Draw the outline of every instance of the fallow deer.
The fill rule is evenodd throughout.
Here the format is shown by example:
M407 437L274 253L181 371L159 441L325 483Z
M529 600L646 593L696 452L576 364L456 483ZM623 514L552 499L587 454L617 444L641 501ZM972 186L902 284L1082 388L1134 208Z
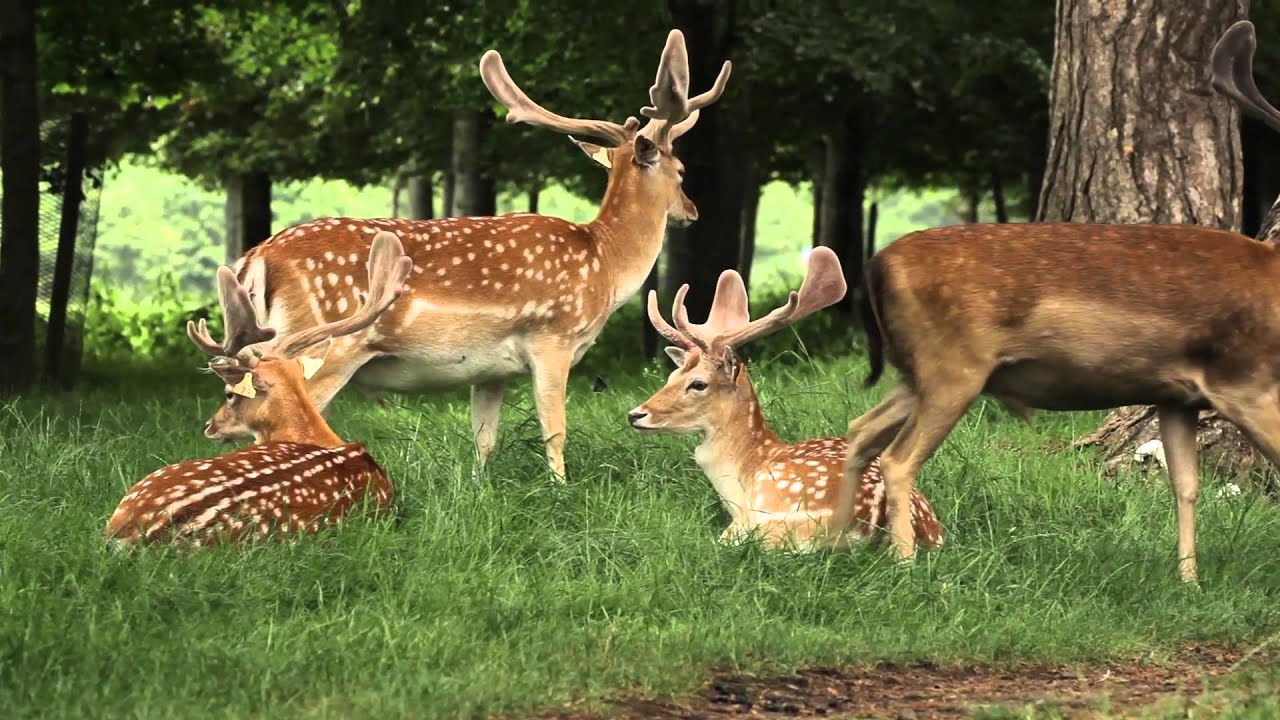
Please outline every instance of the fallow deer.
M155 471L129 489L107 524L107 537L128 544L157 541L185 542L198 545L260 537L277 533L309 533L339 522L366 500L377 512L390 506L394 491L383 469L360 443L346 443L332 431L310 399L307 384L323 364L334 338L358 332L369 325L402 293L413 264L394 235L383 231L374 238L369 252L368 275L369 298L348 316L277 338L275 330L258 326L249 295L228 266L220 268L217 276L225 327L224 341L214 342L203 321L188 324L188 334L197 346L215 357L208 368L225 382L227 402L211 422L207 434L217 437L230 427L252 435L258 444L214 458L183 461Z
M899 557L908 560L914 553L914 535L908 510L915 476L979 395L988 393L1025 416L1035 409L1059 411L1099 410L1131 405L1155 405L1177 509L1179 573L1184 581L1196 581L1195 507L1198 491L1196 430L1199 411L1212 408L1239 426L1273 463L1280 464L1280 309L1271 294L1280 281L1277 246L1224 230L1190 225L1022 224L968 224L910 233L878 252L866 266L867 293L863 303L871 359L870 386L882 375L885 357L900 372L901 381L882 403L849 424L846 478L856 478L873 457L880 456L893 544ZM1241 22L1227 31L1213 50L1214 87L1280 128L1280 114L1260 97L1251 78L1253 26ZM853 495L847 488L841 501L842 516L853 509Z
M673 153L672 143L695 125L701 109L719 99L732 68L726 60L712 88L690 99L688 57L682 33L669 33L647 106L639 112L650 120L643 126L632 116L624 124L559 116L537 105L513 82L496 50L486 51L480 62L481 78L492 95L508 109L507 123L524 122L567 134L588 156L609 170L608 185L596 219L586 225L534 214L428 220L328 218L285 229L250 251L234 265L238 274L250 287L260 320L288 332L340 316L362 289L352 270L367 256L370 236L379 231L392 231L403 241L415 264L407 295L368 330L342 339L307 390L321 410L348 380L368 391L420 392L471 386L471 422L481 467L494 447L505 385L513 378L530 374L549 465L559 481L564 477L567 375L595 339L609 316L639 290L659 256L668 222L686 225L697 219L697 209L681 189L683 166ZM573 138L573 134L606 142L604 147Z
M867 540L882 533L884 515L884 483L875 461L852 483L856 504L852 519L839 526L831 523L844 480L845 439L837 437L816 438L791 445L780 440L763 417L757 394L736 348L779 329L843 298L846 286L838 259L828 248L817 248L810 255L807 275L798 293L792 291L789 304L752 323L745 286L740 274L730 269L721 274L706 324L689 324L683 304L687 284L678 291L672 313L674 327L661 317L653 291L648 298L648 317L657 332L673 344L665 350L677 366L664 387L627 415L636 430L703 434L694 456L714 487L732 521L721 535L721 542L734 542L755 534L772 548L807 549L844 546L850 539ZM916 491L910 503L913 528L927 547L940 547L943 531L927 499Z

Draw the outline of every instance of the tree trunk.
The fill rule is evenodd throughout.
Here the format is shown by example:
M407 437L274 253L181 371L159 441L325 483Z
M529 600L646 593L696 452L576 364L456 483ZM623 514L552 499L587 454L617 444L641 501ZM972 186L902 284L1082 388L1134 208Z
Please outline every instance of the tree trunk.
M826 163L826 141L817 141L812 146L808 162L809 168L809 176L812 187L812 207L813 207L811 236L813 248L821 245L822 228L824 215L823 200L823 189L825 185Z
M991 171L991 177L990 188L995 208L996 220L997 223L1008 223L1009 219L1004 192L1002 178L998 168L993 167Z
M830 248L835 251L842 265L849 290L844 301L832 307L844 313L851 314L855 313L857 292L861 284L865 254L863 244L863 206L865 198L865 135L860 116L855 112L847 112L837 118L835 125L828 134L824 177L822 218L819 244Z
M482 171L482 152L483 146L481 113L471 110L461 110L455 113L453 125L451 163L453 184L452 189L452 200L449 215L456 217L474 216L482 214L481 208L484 204L485 184Z
M64 179L55 265L50 297L50 306L46 336L44 376L67 387L71 385L70 368L66 362L66 323L77 240L80 227L80 210L84 198L83 185L86 146L88 138L87 120L83 112L75 112L70 118L67 137L68 141L64 167Z
M1030 151L1027 158L1026 195L1023 215L1030 220L1036 218L1046 169L1048 150L1048 115L1046 110L1037 114L1033 122L1029 124L1030 130Z
M1245 16L1245 0L1213 0L1193 5L1177 0L1139 0L1121 5L1094 0L1059 0L1055 52L1050 92L1050 147L1037 218L1044 221L1123 223L1184 223L1235 229L1240 225L1241 147L1235 112L1229 100L1215 93L1202 93L1212 46L1229 25ZM1112 412L1101 429L1078 442L1104 445L1111 460L1133 458L1140 443L1157 435L1155 414L1147 407L1129 407ZM1202 424L1201 445L1240 435L1219 418L1208 416Z
M659 335L649 321L647 313L642 311L640 315L642 334L642 351L645 358L653 358L657 356L659 344ZM650 291L658 289L660 275L659 264L656 262L641 289L642 302L646 302Z
M0 225L0 395L20 392L30 387L35 377L35 324L39 269L39 203L40 131L37 86L37 61L34 0L14 0L6 5L7 13L0 31L0 167L3 175L2 202Z
M432 219L434 215L432 178L428 175L415 175L408 179L409 206L411 219L422 220Z
M541 188L539 184L535 184L529 188L527 195L528 212L535 214L539 212L539 205Z
M225 250L228 264L233 262L250 249L272 235L271 182L269 174L264 172L233 173L227 177L226 223L227 229Z
M756 165L754 161L748 159L748 165L751 169L746 176L746 181L743 189L745 194L742 204L742 217L739 228L739 265L738 270L749 290L750 286L751 274L754 258L759 206L762 192L762 185L755 169Z
M452 217L454 204L455 191L455 178L451 169L443 172L441 214L442 217Z
M875 253L877 249L877 244L878 202L872 202L869 209L865 241L866 253L865 257L869 260Z
M679 233L671 232L668 244L668 264L662 280L664 295L670 297L683 282L691 285L685 303L692 321L700 322L706 317L721 271L738 266L739 232L743 194L728 187L741 179L732 177L729 169L742 153L730 138L737 138L733 114L723 112L723 101L704 107L697 123L682 139L679 154L686 167L684 191L698 208L699 220ZM731 26L723 37L717 31L717 3L712 0L668 0L675 27L683 32L690 47L699 49L690 56L690 88L711 88L726 54L725 47L734 30Z
M1193 4L1178 0L1135 0L1124 5L1098 0L1059 0L1054 62L1050 90L1050 146L1038 217L1046 221L1130 223L1185 223L1237 229L1240 223L1241 150L1235 110L1229 100L1216 93L1202 93L1212 46L1230 24L1245 15L1244 0L1214 0Z

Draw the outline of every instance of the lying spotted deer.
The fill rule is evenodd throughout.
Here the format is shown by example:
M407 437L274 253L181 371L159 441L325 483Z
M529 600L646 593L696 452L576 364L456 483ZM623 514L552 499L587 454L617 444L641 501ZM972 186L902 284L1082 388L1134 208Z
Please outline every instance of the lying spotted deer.
M664 387L627 415L631 426L641 431L702 432L703 439L694 455L715 488L732 520L720 539L731 542L757 533L769 547L812 549L844 545L852 538L867 540L883 531L884 485L876 462L852 482L857 504L852 519L838 526L831 522L845 479L842 472L846 448L844 438L824 437L789 445L778 438L763 417L753 384L736 349L842 299L847 288L837 257L828 248L818 248L811 253L807 275L798 293L792 291L789 303L757 321L750 321L746 288L740 275L731 269L721 274L707 322L701 325L690 324L682 302L688 285L678 291L672 313L674 327L661 317L653 291L648 298L649 320L657 331L673 345L665 350L677 366ZM916 491L911 500L912 527L928 548L942 544L942 529L927 499Z
M413 264L394 235L383 231L375 236L369 252L368 282L372 295L349 316L277 338L275 330L258 326L249 296L229 267L220 268L217 277L226 330L222 343L211 339L204 322L188 324L188 334L197 346L215 357L209 368L226 383L227 402L211 422L206 434L217 436L231 429L252 435L258 444L216 458L184 461L157 470L129 489L107 524L107 537L128 544L155 541L180 541L199 545L283 533L310 533L340 521L367 499L376 511L389 507L394 492L383 469L360 443L346 443L332 431L310 399L307 385L324 364L334 339L357 332L373 323L402 292ZM270 342L249 352L247 346Z
M508 109L507 119L606 142L605 147L571 138L588 156L609 170L608 185L596 219L586 225L534 214L428 220L327 218L288 228L253 249L235 264L237 275L250 287L260 320L285 332L328 321L344 313L363 288L353 272L368 254L370 237L384 229L402 239L415 264L406 297L363 333L354 333L338 341L323 369L308 386L308 393L321 410L348 381L368 391L420 392L471 386L472 425L481 466L494 448L505 385L513 378L531 374L548 463L558 479L564 478L567 377L615 310L637 293L661 252L667 222L686 225L697 219L697 209L681 189L683 165L672 153L672 143L696 124L700 110L720 98L731 71L727 61L711 89L690 99L688 57L682 33L670 32L649 94L652 105L640 111L649 121L642 127L634 116L623 124L563 117L538 106L512 81L497 51L486 51L480 62L481 77L492 95Z
M1198 489L1196 430L1199 411L1212 408L1239 426L1273 463L1280 463L1280 317L1271 289L1280 283L1280 257L1275 246L1233 232L1191 225L969 224L907 234L875 255L867 267L868 292L864 306L871 359L870 386L882 375L885 357L901 374L901 381L882 403L850 424L846 478L854 478L878 455L886 484L888 521L898 556L913 556L914 536L909 510L915 475L981 393L993 396L1024 415L1035 409L1061 411L1098 410L1133 405L1155 405L1176 504L1180 577L1196 581L1195 510ZM1213 50L1214 86L1280 129L1280 114L1260 97L1251 78L1253 27L1245 22L1229 29ZM845 488L840 513L852 511L854 494Z

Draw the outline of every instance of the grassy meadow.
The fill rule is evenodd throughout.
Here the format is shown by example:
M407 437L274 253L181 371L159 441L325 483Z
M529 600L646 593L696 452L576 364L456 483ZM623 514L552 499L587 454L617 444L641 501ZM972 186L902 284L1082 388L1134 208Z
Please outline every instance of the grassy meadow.
M366 442L397 483L397 518L360 519L315 539L242 549L114 551L100 540L105 521L127 487L163 463L220 452L199 430L221 397L213 381L192 371L116 370L89 380L75 395L45 394L0 406L0 703L6 717L378 717L481 717L603 698L622 691L677 693L695 688L713 667L784 671L797 666L924 660L935 662L1081 661L1136 654L1158 660L1190 642L1245 646L1268 641L1280 623L1280 513L1258 496L1219 497L1217 480L1207 480L1200 505L1201 587L1185 587L1175 580L1172 500L1162 476L1136 473L1117 483L1101 477L1094 454L1067 449L1069 440L1096 425L1098 415L1045 415L1026 427L991 406L977 405L922 473L921 483L948 531L947 547L904 567L872 547L844 553L790 556L716 545L722 517L713 491L691 458L692 437L636 435L625 424L624 413L661 385L668 369L656 363L642 369L606 370L608 390L592 392L593 373L576 375L570 391L569 483L554 487L545 472L527 382L508 396L500 445L490 470L474 477L464 395L401 399L388 411L348 391L330 412L339 435ZM813 360L786 353L756 357L753 373L774 428L791 440L833 433L889 387L860 391L864 365L857 358Z
M553 486L546 471L527 380L508 393L499 448L488 471L474 473L466 394L396 399L387 410L347 390L328 413L339 435L368 444L398 487L396 517L354 521L317 538L237 549L115 551L100 539L106 520L129 485L166 463L223 452L200 432L222 397L217 382L202 374L180 327L190 310L209 301L208 277L221 260L222 197L144 166L128 164L105 185L98 252L97 305L89 315L92 357L75 393L45 391L0 407L0 716L29 718L420 718L519 715L574 702L590 706L621 692L657 695L692 692L717 668L783 672L802 667L864 665L885 661L1014 665L1025 662L1081 663L1119 657L1167 660L1191 643L1248 649L1280 639L1280 514L1261 494L1221 495L1222 479L1206 477L1199 508L1201 586L1185 587L1175 579L1173 502L1162 473L1136 468L1118 480L1102 477L1098 457L1069 443L1098 424L1100 414L1042 415L1030 427L980 403L922 472L921 483L948 531L946 548L902 567L877 548L796 557L715 543L726 517L692 457L693 437L637 435L624 414L663 384L669 368L626 359L641 317L635 303L616 316L573 377L569 405L568 484ZM832 319L819 316L754 348L753 374L775 430L793 440L839 432L889 388L861 389L865 361L841 339L834 351L804 352L798 338L830 334ZM763 196L754 291L796 280L811 224L807 190L774 183ZM389 215L390 190L310 183L276 189L276 228L318 215ZM881 196L880 245L914 228L955 221L952 192ZM1241 692L1213 698L1211 716L1275 717L1278 679L1265 672L1242 675ZM548 189L543 210L580 220L591 216L594 203ZM120 362L133 355L156 365Z

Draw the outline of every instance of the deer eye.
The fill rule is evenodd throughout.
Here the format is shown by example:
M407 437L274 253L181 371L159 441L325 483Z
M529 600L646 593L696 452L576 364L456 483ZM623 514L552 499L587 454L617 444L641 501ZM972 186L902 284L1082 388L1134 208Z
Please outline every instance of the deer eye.
M687 391L702 391L706 390L708 386L706 382L700 379L695 379L690 382L687 387Z

